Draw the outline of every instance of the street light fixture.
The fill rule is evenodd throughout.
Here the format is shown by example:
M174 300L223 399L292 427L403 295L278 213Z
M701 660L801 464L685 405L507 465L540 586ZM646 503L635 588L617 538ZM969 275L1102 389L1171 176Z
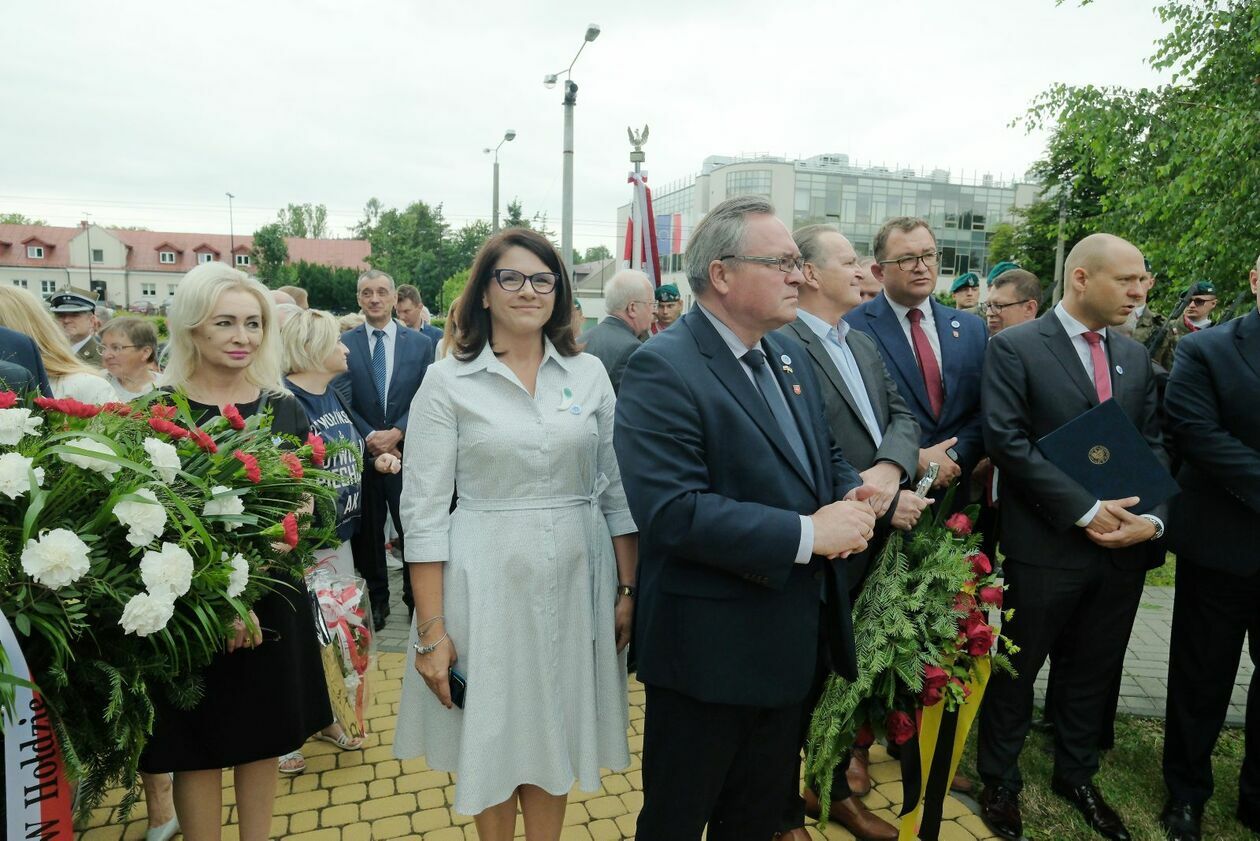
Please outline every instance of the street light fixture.
M571 71L586 44L594 41L600 34L600 27L593 23L588 25L582 44L567 68L560 72L544 75L543 85L548 89L554 88L561 73L565 75L564 114L563 188L561 231L561 249L564 264L571 277L573 266L573 254L572 239L573 217L572 209L573 195L573 127L574 109L578 87L571 79Z
M232 206L232 202L234 198L234 194L227 192L225 194L229 202L229 219L230 241L230 255L231 265L235 265L234 244L234 226Z
M493 173L493 193L492 232L497 232L499 228L499 169L498 152L503 143L512 141L516 136L516 130L508 129L505 133L503 138L497 146L492 149L487 147L482 152L488 154L493 152L494 156Z

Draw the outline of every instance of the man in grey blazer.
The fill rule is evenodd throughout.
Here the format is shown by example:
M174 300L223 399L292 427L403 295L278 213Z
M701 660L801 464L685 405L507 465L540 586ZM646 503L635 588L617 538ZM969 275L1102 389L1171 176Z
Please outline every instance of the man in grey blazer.
M614 391L618 391L623 372L631 354L642 345L641 337L650 329L653 318L654 293L652 284L644 273L632 270L624 270L614 275L605 286L605 309L610 314L598 324L579 336L578 343L584 350L600 359L608 372Z
M879 490L870 500L882 526L866 551L847 558L846 569L850 598L855 599L890 527L910 528L930 501L900 490L914 475L918 466L920 427L886 369L873 339L843 322L843 315L860 304L862 271L859 258L849 241L832 225L811 225L798 230L792 235L802 255L804 282L799 286L798 317L778 331L803 344L809 359L780 360L784 366L812 365L818 377L831 434L867 484ZM897 829L868 810L859 798L870 791L866 747L856 747L848 763L837 769L833 782L830 816L862 839L896 839ZM805 814L816 814L818 806L815 794L807 790L802 801L794 779L779 829L782 837L806 837L803 827ZM816 692L805 706L802 737L817 697Z

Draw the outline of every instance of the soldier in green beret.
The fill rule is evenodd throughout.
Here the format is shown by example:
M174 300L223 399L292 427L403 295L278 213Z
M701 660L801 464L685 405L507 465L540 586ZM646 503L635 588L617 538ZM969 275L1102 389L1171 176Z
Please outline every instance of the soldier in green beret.
M979 315L980 281L978 275L973 272L967 272L955 279L951 285L950 290L956 309L974 314Z
M1188 291L1188 302L1180 322L1168 328L1163 341L1152 355L1152 361L1166 369L1171 370L1176 344L1182 336L1213 326L1210 314L1218 304L1217 292L1212 281L1205 280L1194 283Z
M677 285L673 283L659 285L655 291L655 301L656 305L655 318L651 328L651 333L655 335L671 326L681 314L682 308L681 296Z

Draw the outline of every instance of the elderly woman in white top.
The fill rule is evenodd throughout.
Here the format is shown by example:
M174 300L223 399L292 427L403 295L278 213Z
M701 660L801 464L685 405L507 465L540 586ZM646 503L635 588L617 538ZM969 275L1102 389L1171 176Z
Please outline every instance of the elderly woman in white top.
M456 772L455 811L473 815L481 841L512 839L519 804L528 841L554 841L560 834L568 792L575 782L586 791L600 788L600 769L628 766L625 648L630 638L638 538L624 495L611 439L615 396L600 361L577 350L570 327L572 290L554 247L536 232L512 228L491 238L477 255L458 313L454 351L429 368L411 406L411 428L425 431L406 440L402 516L407 537L406 555L416 603L410 638L415 657L405 676L393 748L400 759L424 755L429 767ZM458 494L454 513L448 513L453 490Z
M132 316L114 318L106 323L100 332L102 365L107 371L106 378L113 387L119 401L126 402L142 396L155 389L158 375L153 369L157 353L157 334L152 321Z
M9 286L0 286L0 325L23 333L31 337L38 347L45 366L54 398L71 398L85 403L102 404L116 400L113 389L100 370L85 363L73 354L69 341L50 313L34 295L25 289Z

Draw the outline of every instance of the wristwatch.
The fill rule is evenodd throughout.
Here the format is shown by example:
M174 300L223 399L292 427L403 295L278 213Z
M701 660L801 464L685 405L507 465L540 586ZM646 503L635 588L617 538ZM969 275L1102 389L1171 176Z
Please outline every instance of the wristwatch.
M624 596L630 598L634 597L636 588L631 585L619 585L616 591L618 596Z
M954 447L950 447L944 452L951 460L957 464L960 460L959 455Z
M1156 516L1149 514L1142 514L1141 517L1151 523L1155 528L1155 533L1149 540L1157 540L1163 536L1165 530L1162 521Z

